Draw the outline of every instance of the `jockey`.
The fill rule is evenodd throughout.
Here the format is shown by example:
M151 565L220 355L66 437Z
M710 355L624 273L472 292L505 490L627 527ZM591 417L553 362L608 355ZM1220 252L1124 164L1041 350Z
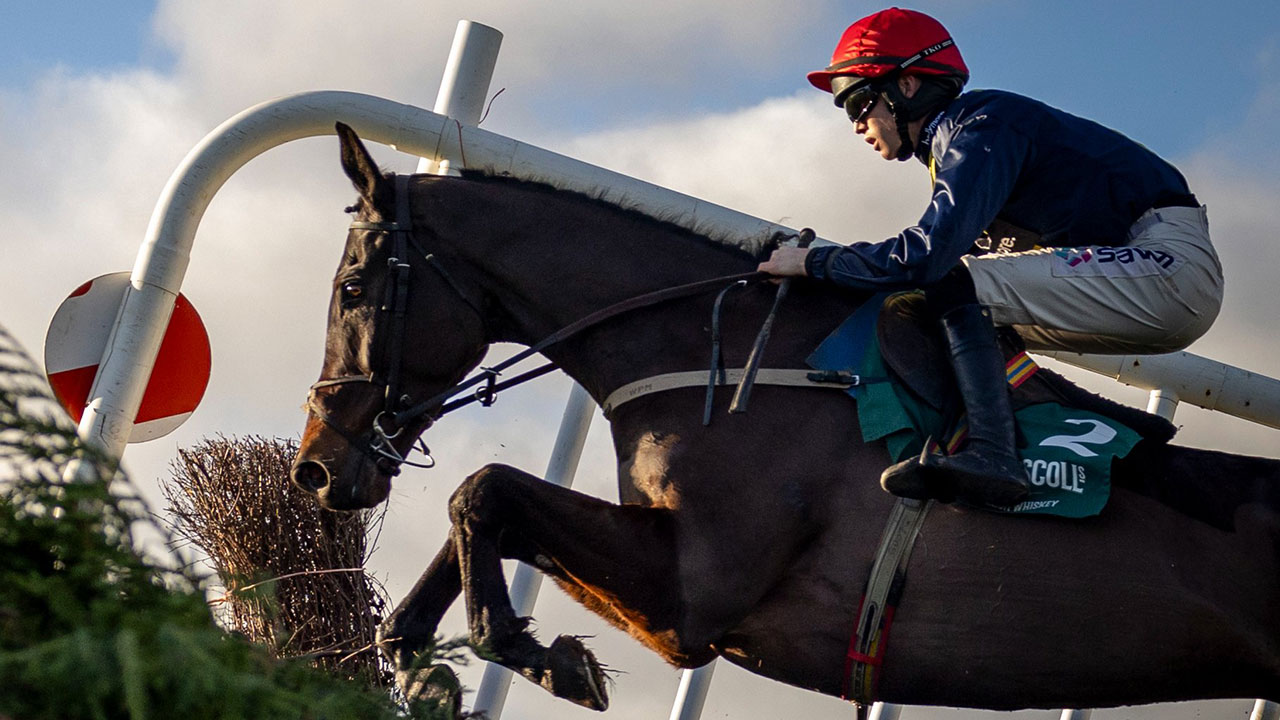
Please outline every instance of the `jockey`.
M899 496L1010 506L1027 496L1028 480L1016 449L1016 430L994 326L1013 327L1031 349L1137 354L1172 352L1184 348L1207 331L1219 312L1223 289L1221 266L1208 236L1207 216L1178 170L1143 146L1110 129L1017 94L994 90L960 92L970 73L950 35L938 21L920 12L891 8L857 21L844 32L826 69L809 73L807 78L845 110L855 129L886 161L916 158L931 170L933 196L918 223L881 242L778 249L758 269L779 276L799 276L854 289L873 291L924 288L927 308L941 325L969 422L968 445L955 455L905 460L882 474L883 488Z

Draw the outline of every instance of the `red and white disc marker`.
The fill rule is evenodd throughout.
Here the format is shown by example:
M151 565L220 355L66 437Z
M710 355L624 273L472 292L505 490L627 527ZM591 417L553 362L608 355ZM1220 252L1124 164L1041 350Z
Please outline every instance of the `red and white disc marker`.
M58 400L76 422L80 422L100 362L130 278L130 272L121 272L101 276L79 287L64 301L55 314L46 337L45 350L45 368L48 379ZM202 398L210 378L211 354L207 332L198 314L184 295L179 294L128 441L134 443L162 437L178 427L192 414Z

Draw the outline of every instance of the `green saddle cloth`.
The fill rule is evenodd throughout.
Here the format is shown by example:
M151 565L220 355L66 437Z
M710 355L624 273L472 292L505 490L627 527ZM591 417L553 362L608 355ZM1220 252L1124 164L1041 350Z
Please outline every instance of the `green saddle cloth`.
M1015 413L1020 433L1019 453L1027 469L1030 488L1028 500L1011 507L986 507L994 511L1019 514L1047 514L1078 519L1099 514L1109 498L1112 461L1126 456L1141 438L1138 433L1118 421L1092 412L1050 402L1025 406ZM931 437L955 439L965 430L948 428L948 419L910 393L892 374L882 358L875 330L876 322L886 294L880 294L860 307L807 358L807 363L816 370L849 372L860 376L865 382L846 390L856 401L862 439L868 443L883 440L894 462L919 454Z

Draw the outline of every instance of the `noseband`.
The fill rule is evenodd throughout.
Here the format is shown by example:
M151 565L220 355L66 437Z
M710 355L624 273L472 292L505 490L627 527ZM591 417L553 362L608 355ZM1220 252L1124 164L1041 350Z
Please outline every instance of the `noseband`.
M379 313L388 315L391 330L383 352L386 375L351 375L322 379L311 386L305 408L353 446L375 461L380 469L391 475L398 475L401 464L430 469L435 463L421 437L415 439L416 446L428 459L421 463L408 461L392 444L408 426L429 416L432 421L451 411L477 401L486 406L491 405L499 391L538 377L556 369L555 363L548 363L502 382L496 380L502 371L588 328L624 313L719 288L728 283L767 278L768 274L758 271L719 277L664 289L634 297L583 317L495 366L484 368L476 375L447 389L424 401L412 405L412 398L400 392L400 379L411 268L411 247L482 320L485 316L479 304L473 301L434 255L428 252L414 239L408 192L409 175L396 175L395 180L395 222L354 221L348 229L390 234L394 246L387 266L391 275ZM384 388L383 407L373 420L369 438L360 438L341 426L315 402L315 390L351 383L366 383ZM471 397L447 402L465 390L482 384Z

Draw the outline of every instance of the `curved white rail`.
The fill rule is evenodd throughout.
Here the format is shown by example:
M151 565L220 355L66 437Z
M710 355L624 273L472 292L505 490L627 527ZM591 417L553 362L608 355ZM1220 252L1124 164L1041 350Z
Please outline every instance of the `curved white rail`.
M236 170L264 151L296 139L334 133L335 120L349 124L363 137L426 158L465 158L465 164L519 177L549 180L567 188L587 192L603 191L631 206L659 216L680 218L708 231L762 241L774 232L794 233L792 229L477 128L470 127L424 109L354 92L318 91L295 95L257 105L231 118L207 135L184 159L169 180L156 207L134 267L116 326L109 340L79 431L82 438L117 458L121 455L172 308L188 264L196 230L213 195Z

